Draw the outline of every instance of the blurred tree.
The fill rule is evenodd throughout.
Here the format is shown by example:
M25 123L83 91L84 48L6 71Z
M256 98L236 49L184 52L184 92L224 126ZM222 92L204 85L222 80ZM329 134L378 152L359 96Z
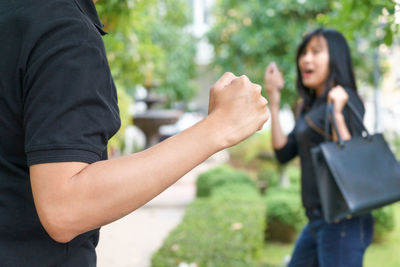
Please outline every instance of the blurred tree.
M186 0L99 0L96 6L101 20L105 25L104 30L109 33L104 38L108 58L112 73L118 90L120 111L122 126L117 135L110 140L110 150L111 154L115 151L123 151L124 144L125 127L131 123L131 116L128 111L131 102L129 98L137 85L144 85L169 96L167 106L176 101L186 101L193 97L196 91L193 80L195 73L195 64L194 60L196 51L194 38L186 31L191 19Z
M276 61L279 67L284 73L286 84L283 94L282 102L294 106L297 95L295 84L296 74L295 58L297 46L305 33L321 26L335 28L344 33L350 43L358 78L372 83L373 55L372 48L381 43L391 44L393 35L398 27L394 21L395 4L388 0L331 0L327 1L311 0L284 0L280 1L252 0L247 1L229 0L217 0L215 11L215 25L207 35L215 50L214 66L218 75L228 70L238 74L246 74L255 82L263 84L264 71L269 62ZM386 25L380 22L386 20Z
M281 102L293 104L297 94L295 88L295 63L296 47L305 32L316 27L315 18L318 14L329 12L329 3L325 1L313 0L292 0L272 1L252 0L248 1L228 0L218 0L215 10L215 24L208 36L215 49L215 58L214 65L217 70L218 75L222 72L229 70L237 74L246 74L253 81L262 85L265 68L272 61L276 61L279 67L283 71L286 83Z
M377 45L384 43L389 46L393 43L393 35L399 31L399 24L396 24L395 18L396 4L394 0L337 0L333 1L330 1L330 12L317 17L319 22L325 25L334 25L336 29L343 33L349 41L357 41L358 38L367 38L373 45ZM400 1L396 0L399 4Z
M399 32L399 24L395 21L396 3L392 0L336 0L330 2L330 12L321 15L317 17L317 21L323 25L332 26L344 34L349 42L353 52L353 58L356 69L358 79L370 84L377 86L379 77L385 70L381 68L377 57L379 46L384 45L388 46L392 45L394 36ZM399 8L397 3L397 10Z
M158 90L168 95L169 102L187 100L194 96L195 88L193 81L195 74L195 40L186 30L191 19L186 0L110 0L104 1L100 0L97 5L101 19L105 25L105 30L109 32L104 38L109 60L114 78L121 86L130 89L140 84L148 86L156 86Z

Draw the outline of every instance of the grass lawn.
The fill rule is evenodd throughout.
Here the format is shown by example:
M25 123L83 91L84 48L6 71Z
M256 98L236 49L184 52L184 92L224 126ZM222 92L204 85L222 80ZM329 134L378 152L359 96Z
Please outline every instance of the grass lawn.
M265 243L262 253L261 263L260 267L277 267L284 266L283 264L285 256L290 255L293 249L294 244L283 244L279 243L269 242L270 243Z
M382 266L389 267L396 267L400 266L400 213L400 204L395 204L394 208L395 210L395 227L394 231L389 234L384 242L379 244L372 244L367 250L364 261L364 267L378 267Z
M384 242L377 244L372 244L367 250L364 260L364 267L379 267L383 266L388 267L399 267L400 265L400 204L395 204L395 230L389 234ZM265 243L260 260L261 264L260 267L281 267L285 256L291 254L294 244L283 244L268 242L270 243Z

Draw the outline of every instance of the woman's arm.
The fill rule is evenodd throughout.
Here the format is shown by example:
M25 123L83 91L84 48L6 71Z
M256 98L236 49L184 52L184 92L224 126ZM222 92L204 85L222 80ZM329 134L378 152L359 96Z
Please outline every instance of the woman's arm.
M42 224L51 237L59 242L68 242L78 235L114 221L128 214L141 206L156 196L197 165L219 150L223 149L236 144L259 130L268 118L268 113L266 107L267 101L261 95L261 87L251 83L245 75L238 78L230 73L226 73L214 86L210 92L210 99L211 107L208 115L205 119L188 129L143 152L114 159L88 164L80 162L72 162L37 164L30 167L31 184L36 208Z
M271 126L272 144L274 149L278 150L283 148L288 142L288 137L283 133L279 117L279 114L280 110L278 105L278 107L274 106L270 106L271 120Z
M334 113L336 124L338 128L338 131L343 141L349 140L352 138L349 130L346 124L345 117L344 119L343 113L343 109L347 103L349 98L348 94L342 86L337 86L333 88L332 88L328 95L328 104L333 103L334 107ZM332 133L333 139L334 141L338 141L338 137L335 131L333 129Z

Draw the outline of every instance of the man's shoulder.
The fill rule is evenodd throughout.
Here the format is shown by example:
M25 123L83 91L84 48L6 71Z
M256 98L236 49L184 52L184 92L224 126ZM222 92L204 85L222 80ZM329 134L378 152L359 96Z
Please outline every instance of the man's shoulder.
M15 0L11 1L0 1L0 16L4 13L4 19L8 21L10 25L13 25L26 34L33 34L37 36L41 33L45 33L54 30L61 31L69 28L78 33L82 32L87 23L83 18L83 14L74 0Z

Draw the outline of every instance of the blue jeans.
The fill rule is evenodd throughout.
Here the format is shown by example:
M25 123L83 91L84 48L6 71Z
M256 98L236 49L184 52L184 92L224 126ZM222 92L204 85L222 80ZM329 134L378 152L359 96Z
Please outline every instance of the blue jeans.
M309 222L305 227L297 240L291 260L288 266L291 267L331 267L361 267L363 262L363 258L366 248L371 244L373 236L373 217L369 214L342 221L337 223L329 224L324 221L320 210L310 210L306 212Z

